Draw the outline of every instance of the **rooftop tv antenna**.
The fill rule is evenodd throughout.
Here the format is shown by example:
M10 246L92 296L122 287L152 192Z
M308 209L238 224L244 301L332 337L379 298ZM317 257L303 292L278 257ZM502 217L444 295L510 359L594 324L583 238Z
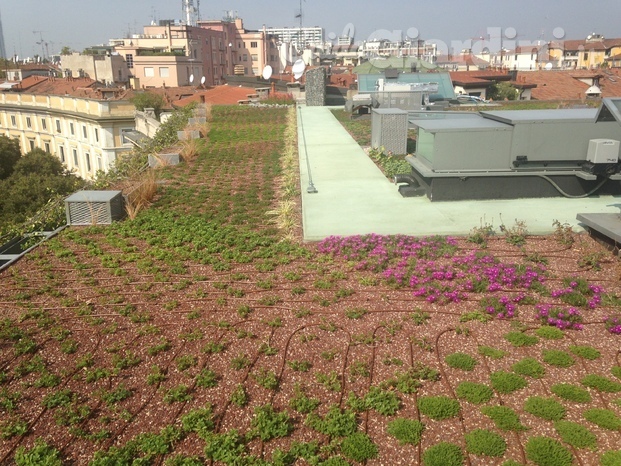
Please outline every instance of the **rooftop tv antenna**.
M200 0L196 0L196 6L194 0L182 0L182 9L184 13L185 18L187 26L196 26L197 21L200 20L200 14L199 10L200 6Z
M297 43L298 52L300 53L303 48L303 40L302 27L303 15L302 4L302 0L300 0L299 4L300 6L299 10L296 13L295 18L300 20L299 21L299 22L298 45Z

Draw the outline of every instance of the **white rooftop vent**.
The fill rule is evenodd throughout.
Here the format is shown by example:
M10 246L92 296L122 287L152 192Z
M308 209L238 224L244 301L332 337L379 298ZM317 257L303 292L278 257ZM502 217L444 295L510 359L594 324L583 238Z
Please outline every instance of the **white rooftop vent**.
M599 87L595 85L591 85L586 91L585 94L588 96L597 96L601 95L601 91Z
M120 221L125 217L124 200L121 191L93 191L83 190L75 193L65 199L67 225L95 225L110 224L114 221Z

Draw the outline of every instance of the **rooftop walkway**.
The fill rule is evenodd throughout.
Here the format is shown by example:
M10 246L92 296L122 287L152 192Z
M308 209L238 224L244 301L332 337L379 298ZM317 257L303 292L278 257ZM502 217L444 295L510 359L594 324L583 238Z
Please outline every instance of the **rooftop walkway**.
M553 223L554 219L573 226L575 231L582 230L576 219L577 213L592 212L620 213L621 197L595 196L583 199L551 198L533 199L442 202L431 202L427 197L403 198L399 193L397 187L387 179L336 119L328 107L307 107L301 104L298 108L298 137L301 180L304 239L308 241L320 240L331 235L345 236L370 233L385 234L403 234L417 236L440 235L467 235L473 228L485 223L491 224L497 229L503 221L507 227L513 226L516 219L524 221L530 234L548 234L554 231ZM311 182L318 192L308 193Z

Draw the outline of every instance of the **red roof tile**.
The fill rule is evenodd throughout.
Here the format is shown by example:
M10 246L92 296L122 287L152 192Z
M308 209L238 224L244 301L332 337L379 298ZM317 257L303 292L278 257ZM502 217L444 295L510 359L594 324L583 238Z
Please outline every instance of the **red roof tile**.
M573 100L585 98L585 91L591 86L579 80L579 78L599 77L599 82L602 93L602 97L616 97L621 96L621 70L613 69L611 70L600 70L596 73L585 71L584 72L570 71L531 71L518 74L518 83L533 84L538 86L532 90L532 95L533 99L542 100Z

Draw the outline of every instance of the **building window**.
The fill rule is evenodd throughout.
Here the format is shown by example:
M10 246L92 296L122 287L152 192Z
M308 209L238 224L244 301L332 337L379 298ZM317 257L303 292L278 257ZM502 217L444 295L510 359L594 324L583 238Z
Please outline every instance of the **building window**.
M34 139L29 139L28 141L29 143L30 151L34 150L35 146L35 142Z
M154 68L152 67L145 67L144 70L144 76L147 77L154 77Z
M74 125L71 121L70 126L70 133L71 135L75 135L75 132Z
M159 76L162 78L168 78L169 76L169 68L167 67L160 67L159 70Z
M61 124L60 120L56 119L58 120L55 120L56 126L56 132L59 133L61 132Z
M85 153L85 158L87 171L90 172L91 172L91 166L90 155L89 153Z
M246 62L248 58L248 57L245 53L243 56L243 61Z
M258 47L258 43L255 41L251 41L250 46L251 44L251 48L256 48Z
M133 131L133 129L131 128L123 128L125 129L121 129L121 140L122 144L126 145L131 144L131 141L127 138L125 137L125 133L129 133Z
M26 123L28 128L32 128L32 122L30 117L26 117Z
M15 115L11 115L11 123L13 127L16 127L16 119Z
M78 167L78 156L77 149L73 148L75 149L72 149L73 157L74 166Z
M60 161L63 163L65 163L65 151L63 146L61 146L59 147L60 157Z
M97 166L99 171L103 171L102 160L101 156L98 156L97 159Z
M46 153L51 153L50 148L50 144L49 142L45 142L44 144L44 148Z
M588 52L585 52L583 56L583 60L586 61L588 61Z
M43 117L41 120L42 129L45 130L47 130L47 126L46 121Z
M86 139L87 139L87 130L86 125L83 125L82 130L83 128L83 138Z
M94 128L94 133L95 141L98 142L99 142L99 135L98 128Z
M127 66L130 70L131 69L133 68L133 54L127 54L125 55Z
M251 60L253 61L257 61L258 59L258 55L256 54L252 54L251 56Z

